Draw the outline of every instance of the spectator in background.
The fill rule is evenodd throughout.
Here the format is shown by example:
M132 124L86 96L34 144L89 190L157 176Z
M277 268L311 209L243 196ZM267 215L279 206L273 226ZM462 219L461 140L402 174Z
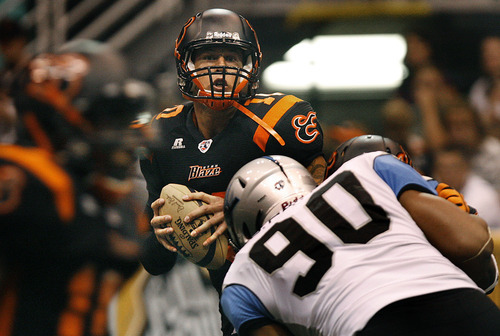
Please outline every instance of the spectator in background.
M488 128L492 124L496 126L500 121L500 109L498 108L499 102L498 98L494 100L496 104L491 100L493 94L498 88L500 80L500 36L491 35L484 38L481 43L480 52L483 75L474 82L469 93L469 101L479 114L484 125Z
M382 108L381 112L383 131L384 136L394 140L405 148L413 159L414 168L422 172L426 170L426 164L428 161L427 154L428 154L424 138L422 136L421 128L416 122L416 116L411 104L401 97L394 97L385 102Z
M424 127L424 134L428 147L433 151L437 151L444 148L449 145L458 146L462 147L470 157L470 162L472 171L486 180L493 185L498 192L500 192L500 155L500 140L492 136L486 134L478 115L468 103L462 100L449 105L442 111L442 115L440 115L435 103L430 104L432 108L428 108L426 112L428 120Z
M18 77L31 58L31 53L27 50L27 45L29 41L29 32L18 22L9 18L5 18L0 21L0 50L3 60L3 67L0 72L0 89L11 95L13 90L16 90L17 82Z
M411 92L413 99L413 103L420 113L418 122L426 123L425 120L427 109L432 108L442 109L449 105L461 100L464 100L456 85L445 75L443 70L437 66L433 65L421 66L416 72L412 82Z
M487 93L488 94L489 108L489 112L487 112L487 116L496 116L490 118L490 120L487 124L487 129L488 133L495 137L500 139L500 81L497 81L492 84Z
M425 29L418 27L412 27L403 34L407 45L407 51L404 60L407 70L407 76L403 81L397 91L397 95L401 97L409 102L413 102L413 97L411 93L412 89L411 88L414 76L419 69L425 66L434 65L435 63L435 47L433 42L431 42L435 35Z
M446 183L461 192L468 203L473 205L480 215L488 224L491 228L500 229L500 199L497 191L492 185L484 179L473 172L471 166L471 159L462 146L453 145L455 146L447 146L435 152L433 160L433 177L439 181Z
M384 107L385 109L398 110L398 112L385 111L385 119L398 113L403 115L398 118L409 118L410 111L413 119L411 129L411 133L407 135L414 142L407 144L408 151L415 157L416 168L422 173L426 175L431 175L430 170L429 151L431 151L437 140L440 143L444 142L444 133L438 131L438 126L441 123L440 118L444 110L447 106L463 99L456 86L447 79L440 68L432 64L426 64L418 68L415 72L412 79L410 97L411 95L410 110L402 101L390 102ZM433 135L433 142L429 143L428 133ZM385 128L387 131L391 127L396 126L388 124ZM410 139L402 139L402 143L406 142ZM398 138L402 135L393 135L394 138ZM395 122L388 119L384 122ZM400 109L407 110L406 112L400 111ZM409 124L408 120L403 123ZM413 134L419 137L409 135ZM389 130L393 133L393 129Z
M441 145L443 146L447 144L460 146L471 155L471 167L474 172L485 179L494 186L497 191L500 191L500 140L490 135L486 134L477 114L468 103L458 103L447 108L443 117L444 122L443 126L448 139Z

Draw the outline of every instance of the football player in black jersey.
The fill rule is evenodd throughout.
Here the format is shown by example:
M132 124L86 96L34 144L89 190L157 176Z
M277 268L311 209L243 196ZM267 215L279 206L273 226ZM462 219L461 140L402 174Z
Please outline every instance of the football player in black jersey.
M308 102L294 96L279 93L273 94L256 94L262 55L256 33L247 20L234 12L223 9L210 9L191 17L182 28L175 45L175 53L179 88L187 103L166 109L154 117L151 126L156 132L162 147L151 150L148 157L141 161L141 170L146 180L154 234L145 242L141 259L146 270L152 274L161 274L171 270L176 260L176 249L168 243L166 238L173 230L169 225L172 216L158 216L158 208L164 204L164 200L159 198L162 187L169 183L183 184L199 192L188 195L188 199L199 199L207 204L188 215L190 220L204 214L212 214L214 216L191 234L195 236L210 228L214 233L204 244L210 244L220 235L225 233L227 227L223 215L223 195L232 176L242 165L265 154L280 154L292 157L308 168L317 182L321 182L325 173L326 165L323 153L323 135L316 113ZM223 278L230 264L230 260L221 269L209 272L214 288L220 291ZM223 325L224 335L231 335L232 326Z
M139 205L135 197L132 180L136 161L135 148L141 138L134 130L129 129L130 124L145 108L142 82L123 78L112 69L103 72L101 59L109 52L101 45L90 53L78 52L78 48L56 54L40 54L30 62L23 81L25 90L16 94L20 116L35 115L59 132L50 132L50 128L36 128L41 131L34 134L58 146L49 148L34 146L26 147L13 144L0 144L0 322L0 334L9 336L26 335L54 336L73 335L107 335L107 307L113 295L124 280L140 266L138 260L140 231L148 233L149 226L143 212L143 204ZM63 119L70 111L85 120L86 128L81 128ZM57 119L60 123L49 123Z

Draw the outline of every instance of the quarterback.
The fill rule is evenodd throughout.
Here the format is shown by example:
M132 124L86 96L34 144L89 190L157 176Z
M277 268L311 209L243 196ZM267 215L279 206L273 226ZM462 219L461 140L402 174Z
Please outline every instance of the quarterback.
M205 214L213 214L212 218L191 233L194 237L213 226L217 228L212 236L202 244L210 244L227 229L223 214L223 196L230 179L239 168L248 162L263 155L278 154L291 156L308 168L320 183L325 175L326 163L323 153L323 134L315 112L309 103L294 96L283 94L256 94L262 54L255 31L245 18L231 11L223 9L210 9L191 17L183 27L176 41L174 54L176 59L179 88L187 103L167 109L156 115L150 125L162 145L151 149L147 157L141 160L141 170L147 183L151 222L154 233L144 242L141 260L144 267L150 274L163 274L174 266L177 254L175 249L166 239L173 230L170 226L171 215L159 216L158 210L165 202L160 196L161 189L168 183L182 184L200 192L189 194L186 200L199 199L207 204L187 215L191 220ZM209 271L213 286L220 291L223 278L230 264L229 259L221 269ZM223 327L225 335L232 333L232 327Z

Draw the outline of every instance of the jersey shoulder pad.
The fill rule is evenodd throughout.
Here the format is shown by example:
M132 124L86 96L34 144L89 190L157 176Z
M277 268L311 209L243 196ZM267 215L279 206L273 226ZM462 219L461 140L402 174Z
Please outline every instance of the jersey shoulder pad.
M258 94L253 98L246 101L244 105L247 109L261 118L265 118L269 124L275 124L288 112L295 109L296 103L302 102L306 103L305 101L292 95L287 95L279 93L274 94Z
M159 122L164 122L165 120L172 121L178 119L180 119L185 118L192 104L184 104L180 105L176 105L172 107L166 108L162 111L154 116L152 122L152 123Z

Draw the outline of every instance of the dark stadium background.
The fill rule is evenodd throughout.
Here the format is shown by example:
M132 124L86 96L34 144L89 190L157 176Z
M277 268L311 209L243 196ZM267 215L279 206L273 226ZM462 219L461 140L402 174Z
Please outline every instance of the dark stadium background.
M192 15L207 8L220 7L233 10L245 16L256 28L264 55L262 69L281 59L284 52L305 38L311 38L318 34L389 33L400 33L410 26L422 25L432 32L433 38L447 71L463 93L467 92L472 82L480 73L478 54L480 38L489 33L500 33L500 0L458 0L454 1L438 0L419 1L397 0L379 1L325 0L131 0L1 0L0 5L0 16L17 16L28 26L33 37L31 48L37 52L49 51L56 48L66 40L83 37L111 43L123 52L129 61L133 76L150 82L158 89L160 106L177 103L180 97L176 87L175 65L172 52L175 39L183 23ZM370 125L375 133L380 127L378 115L381 105L392 92L336 93L312 92L300 93L300 97L310 101L325 124L340 123L347 116L351 119L358 119ZM261 91L267 91L263 85Z

